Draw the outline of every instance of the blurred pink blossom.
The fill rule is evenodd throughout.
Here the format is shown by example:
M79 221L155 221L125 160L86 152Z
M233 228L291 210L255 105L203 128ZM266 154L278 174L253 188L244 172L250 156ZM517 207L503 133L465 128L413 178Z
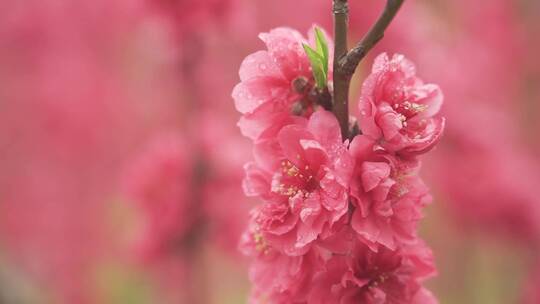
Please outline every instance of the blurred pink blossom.
M131 164L127 176L125 187L129 197L141 210L141 214L144 218L142 231L139 233L141 252L146 258L155 259L162 255L181 250L182 244L192 225L196 219L190 211L190 205L194 198L191 195L191 190L194 186L193 179L193 168L191 154L186 148L185 142L180 135L172 133L161 136L153 141Z

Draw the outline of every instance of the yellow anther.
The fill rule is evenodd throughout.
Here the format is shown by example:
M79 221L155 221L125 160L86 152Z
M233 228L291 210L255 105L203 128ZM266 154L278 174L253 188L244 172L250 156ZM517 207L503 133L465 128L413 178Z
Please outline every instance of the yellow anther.
M268 250L266 242L263 237L262 234L257 232L258 233L253 233L253 238L255 242L255 249L260 252L268 252Z
M292 176L297 176L299 172L298 168L296 166L293 166L289 167L286 171L287 175Z
M428 105L418 104L417 103L413 103L409 106L411 106L412 110L418 113L421 112L425 111L428 107Z

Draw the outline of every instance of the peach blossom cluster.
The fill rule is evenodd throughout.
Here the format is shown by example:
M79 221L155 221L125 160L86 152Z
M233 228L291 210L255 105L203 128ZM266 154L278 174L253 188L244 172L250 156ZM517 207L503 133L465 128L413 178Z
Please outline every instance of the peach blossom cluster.
M332 113L326 110L306 93L315 85L307 56L301 48L310 41L296 31L288 28L279 28L260 35L268 49L248 56L240 67L240 81L233 92L236 108L243 115L238 124L242 133L252 139L254 160L245 165L246 175L243 184L245 195L260 199L263 203L252 209L249 226L241 241L241 250L253 260L250 271L253 287L251 303L436 303L436 299L422 286L422 282L436 273L431 251L417 235L417 223L422 217L422 208L431 201L429 190L418 175L420 167L419 157L434 147L442 135L446 120L438 115L443 99L438 85L425 83L416 76L415 66L402 55L378 55L371 73L364 82L359 103L359 132L350 139L342 137L338 121Z

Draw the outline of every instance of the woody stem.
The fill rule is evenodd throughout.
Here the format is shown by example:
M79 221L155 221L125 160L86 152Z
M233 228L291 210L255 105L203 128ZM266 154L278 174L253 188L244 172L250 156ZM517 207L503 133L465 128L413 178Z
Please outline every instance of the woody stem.
M348 97L351 78L360 62L367 54L384 36L385 31L392 21L403 4L404 0L388 0L384 10L378 19L368 32L355 47L349 51L347 45L348 14L349 12L347 0L333 0L334 29L335 47L334 53L333 74L334 89L333 100L333 111L340 125L342 136L344 140L349 138L348 103Z

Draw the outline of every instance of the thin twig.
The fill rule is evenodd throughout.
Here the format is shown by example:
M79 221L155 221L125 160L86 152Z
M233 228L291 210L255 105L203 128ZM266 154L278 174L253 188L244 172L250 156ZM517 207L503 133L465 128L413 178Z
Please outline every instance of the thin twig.
M343 140L348 139L348 96L350 81L350 76L343 73L343 70L340 66L340 59L347 55L348 48L347 43L348 15L348 5L347 0L333 0L334 30L335 47L334 54L333 79L334 83L334 97L333 112L340 124L341 131Z
M354 48L348 51L347 42L348 14L348 4L347 0L333 0L334 30L335 46L333 72L333 83L334 87L333 98L333 112L339 122L343 139L344 140L348 139L350 134L349 130L348 97L351 78L360 62L366 55L383 37L385 31L399 10L405 0L387 0L385 8L382 14L370 30Z
M366 55L384 36L385 31L403 4L404 0L387 0L385 8L382 14L370 30L354 48L350 50L346 56L340 58L339 67L345 74L352 75L355 71L360 62Z

